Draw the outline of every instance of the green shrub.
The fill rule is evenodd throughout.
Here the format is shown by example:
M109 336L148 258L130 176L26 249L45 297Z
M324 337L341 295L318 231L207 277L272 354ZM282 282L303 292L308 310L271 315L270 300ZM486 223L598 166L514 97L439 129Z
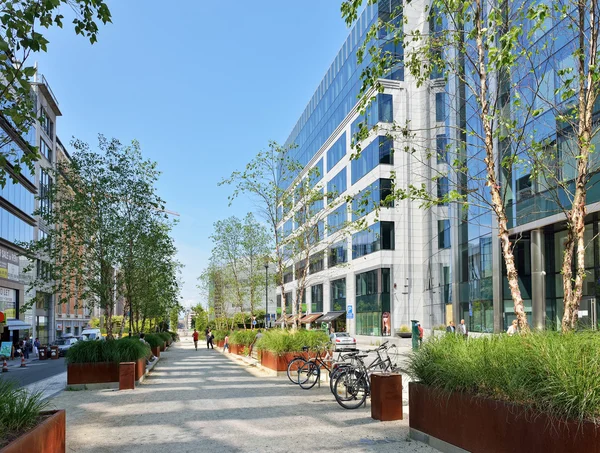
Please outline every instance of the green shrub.
M482 338L473 338L466 341L461 337L448 335L426 342L420 349L409 356L409 373L416 379L426 385L438 388L447 392L463 392L519 404L537 411L544 412L558 419L582 421L591 420L597 423L600 419L600 345L600 337L597 333L582 332L563 335L555 332L543 332L515 336L498 335Z
M237 330L232 333L229 339L229 343L232 345L238 345L249 346L253 343L255 338L257 334L257 330Z
M178 333L173 331L168 331L168 332L170 335L173 342L179 341L180 338L179 337Z
M149 347L134 337L129 339L98 341L80 341L76 343L70 348L66 357L66 361L70 364L81 363L99 363L110 362L114 363L127 362L133 362L143 358L150 354Z
M172 342L172 338L170 334L167 332L157 332L159 333L154 334L163 339L163 341L169 344Z
M446 326L444 324L440 324L440 325L435 326L434 325L433 330L444 331L446 330Z
M274 329L264 332L263 336L257 341L256 346L257 350L262 351L268 351L280 354L291 352L301 351L304 346L314 349L328 345L329 341L329 337L326 332L319 330L300 330L292 331L280 329Z
M37 424L41 411L45 410L49 405L49 401L43 399L43 392L37 392L29 393L23 388L17 388L15 383L6 380L0 379L0 449L8 442L7 434L16 435L26 431Z
M159 334L146 334L144 338L144 339L152 348L163 346L163 345L165 341Z
M411 331L410 327L406 325L401 325L399 329L398 329L400 333L410 333Z
M216 341L220 341L225 339L225 335L226 337L229 333L229 331L225 330L213 330L212 332L215 338L213 339Z

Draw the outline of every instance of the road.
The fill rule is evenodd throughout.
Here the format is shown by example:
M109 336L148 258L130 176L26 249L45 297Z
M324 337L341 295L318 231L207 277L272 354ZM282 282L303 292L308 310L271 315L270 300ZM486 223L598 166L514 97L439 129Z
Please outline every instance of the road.
M49 359L41 361L36 359L28 359L26 368L21 368L19 359L12 360L7 361L9 372L4 373L0 373L0 379L9 380L16 382L18 386L28 386L35 383L52 377L60 374L66 372L66 366L64 357L54 360Z

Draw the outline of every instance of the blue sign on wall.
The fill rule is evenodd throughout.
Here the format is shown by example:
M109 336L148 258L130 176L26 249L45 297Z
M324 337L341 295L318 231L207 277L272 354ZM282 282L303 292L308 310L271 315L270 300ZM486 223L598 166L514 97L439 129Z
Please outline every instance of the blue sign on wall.
M352 305L347 305L347 313L346 318L349 319L353 319L354 317L353 309Z

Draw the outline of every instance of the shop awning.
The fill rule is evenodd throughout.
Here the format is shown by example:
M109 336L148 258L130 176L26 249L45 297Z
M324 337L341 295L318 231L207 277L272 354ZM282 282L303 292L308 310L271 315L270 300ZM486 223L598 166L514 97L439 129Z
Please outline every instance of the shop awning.
M7 319L7 326L10 331L22 330L26 330L31 329L32 326L20 320L13 319L9 319L8 321Z
M311 313L313 314L308 314L304 316L300 319L300 323L308 324L309 323L313 323L314 321L324 315L322 314L324 313Z
M286 317L285 315L281 315L275 322L275 324L282 324L286 323Z
M346 312L344 311L333 311L327 313L316 320L316 322L331 322L339 318L340 317L345 316Z

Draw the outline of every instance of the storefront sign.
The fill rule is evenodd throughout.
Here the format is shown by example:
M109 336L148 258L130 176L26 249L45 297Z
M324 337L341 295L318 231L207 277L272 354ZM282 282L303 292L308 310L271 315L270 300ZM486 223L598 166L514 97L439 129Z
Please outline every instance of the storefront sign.
M19 263L19 258L18 254L7 249L0 247L0 278L2 278L14 281L19 281L20 270Z
M11 310L14 312L16 308L16 291L8 288L0 287L0 311L6 312Z
M352 319L354 318L353 307L352 305L347 305L347 313L346 318L348 319Z

